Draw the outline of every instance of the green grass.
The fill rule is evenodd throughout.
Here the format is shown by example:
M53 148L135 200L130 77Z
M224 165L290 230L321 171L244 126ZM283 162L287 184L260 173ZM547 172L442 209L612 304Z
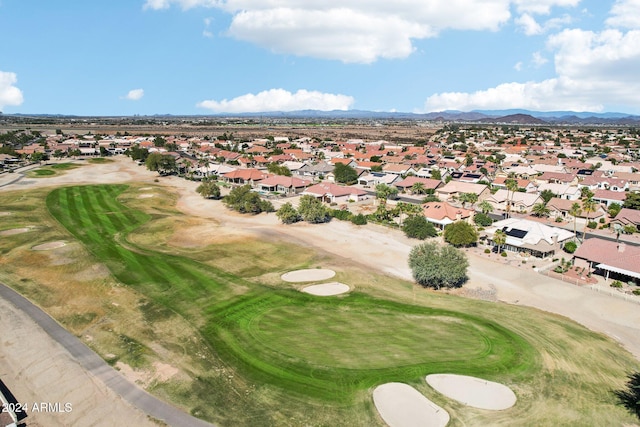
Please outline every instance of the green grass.
M268 271L267 244L257 245L261 258L254 263L250 247L235 255L229 251L219 254L225 260L218 265L243 264L235 273L220 269L215 262L204 263L205 252L200 252L198 261L191 258L186 249L173 254L136 244L126 237L178 213L167 206L165 211L143 206L125 185L64 187L51 191L46 198L47 209L88 251L90 256L107 267L115 279L145 297L138 307L147 325L148 342L123 326L113 339L124 351L117 357L133 366L142 366L155 350L155 324L159 330L177 317L185 319L198 331L192 336L184 336L181 345L167 345L163 351L193 355L206 368L191 381L179 380L153 385L154 393L190 408L190 412L223 425L373 425L381 423L371 403L371 388L387 381L403 381L413 385L452 414L452 425L581 425L630 422L631 418L616 406L608 390L624 382L626 371L637 363L616 344L565 319L533 310L422 292L410 302L411 286L405 282L355 270L340 273L348 282L365 291L325 299L286 289L282 282L268 286L247 279ZM424 375L445 372L473 375L510 384L520 399L515 408L496 414L472 410L442 397L424 385ZM7 208L17 214L21 208L25 218L36 215L15 197ZM94 315L69 316L66 322L82 325L93 321ZM384 284L385 291L368 289L357 280ZM10 243L0 242L0 246L13 251ZM271 273L283 268L281 259Z
M41 178L50 177L62 174L66 171L73 169L78 168L82 166L74 163L57 163L45 165L39 168L27 172L27 176L35 178Z
M88 161L88 163L94 164L98 164L113 163L114 161L115 160L104 157L97 157L95 158L90 158Z

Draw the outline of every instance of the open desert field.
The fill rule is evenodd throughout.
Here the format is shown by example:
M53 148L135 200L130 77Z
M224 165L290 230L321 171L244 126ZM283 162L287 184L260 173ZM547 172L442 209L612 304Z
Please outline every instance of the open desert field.
M635 420L617 404L612 391L623 387L627 373L639 367L633 340L637 316L630 310L617 320L587 319L587 312L563 312L557 299L551 298L547 308L540 290L528 308L522 296L532 291L531 277L540 278L536 286L554 286L547 277L523 275L516 267L498 266L481 259L472 259L469 287L494 285L500 298L519 304L485 301L421 289L407 280L406 255L413 242L390 230L375 226L358 227L338 222L317 226L300 224L290 227L278 223L275 215L244 216L226 211L220 201L203 199L194 192L195 184L175 177L159 177L121 156L111 162L63 168L63 173L35 173L0 189L0 280L34 301L130 381L188 413L221 426L254 425L386 425L374 406L373 390L382 383L407 383L450 414L450 425L631 425ZM518 399L514 406L495 412L471 407L436 392L424 379L429 374L469 375L509 386ZM582 289L558 282L555 292L567 307L589 299ZM323 296L305 293L302 289L330 281L348 285L349 292ZM335 271L335 276L322 274L312 280L290 273L298 270ZM3 347L0 355L19 371L21 362ZM71 369L72 362L55 361L57 370ZM104 405L120 398L104 393ZM37 351L38 341L28 343ZM44 351L40 363L48 363ZM22 387L24 394L35 390Z

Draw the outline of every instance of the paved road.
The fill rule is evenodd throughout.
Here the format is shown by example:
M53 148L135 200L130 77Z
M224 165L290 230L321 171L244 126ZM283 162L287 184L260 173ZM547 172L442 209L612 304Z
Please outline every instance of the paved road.
M37 306L4 284L0 283L0 297L11 303L30 317L51 337L64 347L79 364L125 400L150 416L163 421L171 426L182 427L209 427L213 425L196 418L169 404L154 397L134 384L125 379L121 374L110 366L92 350L85 345L76 337L70 333Z

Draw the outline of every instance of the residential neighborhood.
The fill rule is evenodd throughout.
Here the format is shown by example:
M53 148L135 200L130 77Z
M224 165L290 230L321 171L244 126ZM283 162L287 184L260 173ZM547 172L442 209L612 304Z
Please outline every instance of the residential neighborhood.
M25 132L5 137L0 167L6 174L26 163L69 158L75 159L126 154L143 165L147 157L155 153L169 159L170 169L162 173L176 174L191 180L211 180L227 186L248 186L262 197L280 204L289 201L295 206L300 196L313 196L330 208L365 215L372 221L397 227L410 215L420 214L441 233L447 225L462 221L477 226L479 233L478 245L497 251L549 259L572 256L563 250L566 242L575 242L578 247L603 236L621 238L640 232L639 195L640 189L640 134L633 128L552 128L517 126L469 126L445 124L430 130L421 141L367 140L363 138L339 140L300 136L269 135L259 138L238 138L231 134L196 136L178 135L66 134L59 130L50 134ZM497 230L506 234L508 241L499 246L493 238ZM638 267L625 277L626 282L637 280ZM416 209L402 208L402 204L415 205ZM575 257L589 250L581 247ZM593 268L594 274L603 269Z

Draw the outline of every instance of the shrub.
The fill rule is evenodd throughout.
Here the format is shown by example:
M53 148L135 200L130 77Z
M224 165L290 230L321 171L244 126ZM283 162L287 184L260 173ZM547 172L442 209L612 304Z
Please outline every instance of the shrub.
M271 202L264 200L255 192L251 191L251 187L248 185L237 187L231 190L231 192L227 196L223 198L223 202L228 208L241 213L246 213L257 214L261 212L273 212L274 208Z
M636 295L640 295L640 289L634 289L632 292L632 294Z
M503 257L507 257L507 253L504 251L502 252L501 253L502 258Z
M478 225L485 227L490 226L493 222L493 221L487 214L481 213L477 213L474 217L474 222Z
M303 195L300 199L298 210L298 212L304 221L311 223L321 223L328 222L331 218L328 210L320 200L310 195Z
M301 220L301 216L299 214L290 202L286 202L276 213L276 216L285 224L289 224L297 222Z
M333 209L329 211L329 213L332 217L337 219L340 220L347 221L352 219L352 215L350 211L346 210L337 209Z
M622 288L622 286L623 286L621 282L617 280L614 280L610 285L611 287L616 288Z
M558 223L564 222L563 221L561 217L557 217L559 218L556 218L555 222Z
M484 251L485 254L489 254L491 251L490 249L486 248Z
M444 238L446 242L456 247L473 245L478 241L478 234L474 226L462 221L458 221L446 226L444 232Z
M412 238L423 240L428 237L434 237L438 234L435 228L424 216L418 215L416 216L412 216L406 219L403 226L403 230L406 236Z
M423 286L438 289L442 287L460 287L467 279L466 273L468 265L468 260L463 252L450 246L441 246L435 243L428 242L415 246L411 251L409 257L409 265L412 270L413 276L417 283Z
M605 218L600 218L599 221L600 224L604 224L605 222Z
M589 221L587 225L588 228L593 229L597 228L597 222L593 221Z
M353 215L351 218L351 222L356 225L365 225L367 224L367 220L366 216L360 213L361 214Z
M570 241L566 243L565 243L563 248L565 251L566 252L570 254L574 253L577 248L577 244L575 242L571 241Z

